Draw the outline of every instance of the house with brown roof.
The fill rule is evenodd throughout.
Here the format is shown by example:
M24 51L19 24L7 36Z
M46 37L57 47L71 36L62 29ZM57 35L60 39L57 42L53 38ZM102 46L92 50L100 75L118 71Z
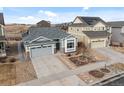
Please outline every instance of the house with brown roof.
M2 57L6 56L5 45L6 44L5 35L4 24L5 26L4 20L3 13L0 13L0 57Z
M41 21L37 23L37 27L51 27L51 25L50 21L41 20Z
M72 24L70 25L69 25L68 29L68 33L69 33L75 36L78 40L78 42L82 42L84 43L86 47L91 48L96 48L105 47L109 46L110 42L110 38L111 38L110 36L109 27L107 23L99 17L89 17L77 16L74 20Z

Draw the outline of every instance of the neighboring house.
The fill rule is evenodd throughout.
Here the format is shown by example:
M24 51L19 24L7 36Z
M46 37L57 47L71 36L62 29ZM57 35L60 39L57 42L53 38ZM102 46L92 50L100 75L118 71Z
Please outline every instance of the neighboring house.
M67 22L69 23L65 23L55 24L55 27L59 28L67 32L68 30L68 26L72 24L72 22Z
M37 27L51 27L51 25L50 21L47 21L43 20L37 23Z
M0 13L0 57L2 57L6 56L6 53L5 48L6 50L5 46L6 42L5 37L4 24L5 26L4 20L3 13Z
M38 57L45 55L55 54L58 51L60 51L64 53L70 53L76 51L77 43L77 39L73 36L59 29L55 28L44 28L33 27L29 28L27 36L24 37L23 40L24 45L25 49L26 52L29 53L31 58Z
M109 32L109 27L105 21L104 21L99 17L87 17L77 16L74 20L71 26L70 24L68 28L68 33L69 33L75 36L78 40L78 42L82 42L84 43L86 47L91 48L107 47L108 46L110 42L110 37L111 39Z
M112 38L111 41L113 45L115 44L119 45L124 44L124 21L115 21L111 22L108 22L109 26L110 24L111 29L110 29L112 34Z

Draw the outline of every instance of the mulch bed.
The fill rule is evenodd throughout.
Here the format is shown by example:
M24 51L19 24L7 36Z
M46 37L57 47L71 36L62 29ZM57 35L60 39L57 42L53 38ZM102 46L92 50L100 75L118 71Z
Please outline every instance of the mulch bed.
M110 70L106 68L101 68L100 70L105 73L110 73Z
M96 78L102 78L104 75L104 73L100 71L96 70L91 70L93 71L89 71L89 74L95 77Z
M72 62L77 66L87 65L86 64L97 62L91 58L83 58L80 56L78 57L72 57L68 59L72 61L70 62Z
M80 60L77 59L79 58L70 58L70 59L76 66L80 66L88 64L88 62L84 62Z

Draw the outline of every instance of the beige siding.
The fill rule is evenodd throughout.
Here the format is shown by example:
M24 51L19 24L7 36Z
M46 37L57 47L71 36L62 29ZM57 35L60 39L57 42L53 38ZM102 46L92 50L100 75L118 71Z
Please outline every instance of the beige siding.
M104 23L100 22L99 22L93 27L88 26L90 27L75 27L71 26L73 27L70 26L68 29L68 33L69 33L75 36L78 40L78 42L84 42L84 44L88 47L90 47L92 41L94 40L98 41L96 40L104 40L104 42L105 40L104 45L106 45L107 38L103 38L97 39L99 38L91 39L84 34L83 31L104 31L108 28L107 27ZM79 20L81 19L76 18L74 22L75 23L83 23Z
M93 30L96 31L103 31L107 29L105 24L101 22L99 22L94 26Z
M82 21L78 18L76 18L73 23L82 23Z

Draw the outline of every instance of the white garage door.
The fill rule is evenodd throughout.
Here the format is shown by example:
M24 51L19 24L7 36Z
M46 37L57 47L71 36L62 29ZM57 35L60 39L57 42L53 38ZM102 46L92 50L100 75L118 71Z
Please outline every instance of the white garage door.
M52 46L42 46L44 47L39 47L31 48L31 56L32 58L39 57L44 55L48 55L53 54L52 50Z
M96 48L105 47L105 40L100 40L102 41L92 41L91 44L91 48Z

